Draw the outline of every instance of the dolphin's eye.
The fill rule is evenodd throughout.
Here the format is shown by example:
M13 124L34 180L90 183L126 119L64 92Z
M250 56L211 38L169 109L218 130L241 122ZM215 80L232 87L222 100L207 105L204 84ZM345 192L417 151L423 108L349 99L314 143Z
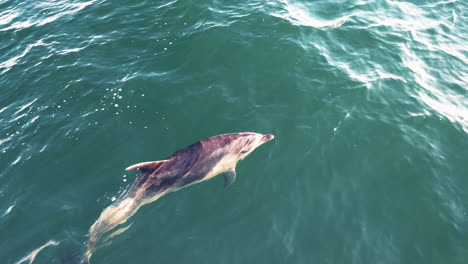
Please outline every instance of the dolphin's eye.
M247 150L243 150L242 152L241 150L241 154L244 154L248 152Z

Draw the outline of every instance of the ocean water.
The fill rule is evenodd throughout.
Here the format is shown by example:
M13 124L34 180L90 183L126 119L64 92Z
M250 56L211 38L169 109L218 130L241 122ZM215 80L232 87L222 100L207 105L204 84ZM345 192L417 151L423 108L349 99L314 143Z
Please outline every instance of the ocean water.
M275 134L276 139L262 146L237 165L237 182L225 189L221 177L175 192L141 208L130 220L133 226L94 254L91 263L357 263L468 263L468 2L461 0L406 1L402 0L232 1L210 0L189 1L27 0L0 0L0 263L72 263L84 253L88 230L103 210L128 191L138 172L124 172L125 167L138 162L163 159L177 150L204 138L219 134L246 131Z

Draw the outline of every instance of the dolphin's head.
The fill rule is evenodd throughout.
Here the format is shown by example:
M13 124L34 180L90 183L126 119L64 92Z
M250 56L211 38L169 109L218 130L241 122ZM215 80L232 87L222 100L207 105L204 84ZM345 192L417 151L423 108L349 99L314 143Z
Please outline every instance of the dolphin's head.
M235 137L229 145L232 154L236 154L239 160L243 159L261 145L273 139L275 137L271 134L263 134L248 132L244 133L235 133Z

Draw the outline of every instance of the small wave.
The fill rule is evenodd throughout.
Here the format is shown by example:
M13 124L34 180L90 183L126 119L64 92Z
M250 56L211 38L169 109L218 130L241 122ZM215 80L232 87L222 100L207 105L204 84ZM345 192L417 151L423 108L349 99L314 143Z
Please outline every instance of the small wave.
M333 20L325 20L312 16L312 14L307 11L308 9L304 4L300 3L291 3L287 0L282 1L284 9L270 15L281 18L286 20L295 25L301 26L305 26L317 28L329 27L332 28L337 28L344 24L348 20L348 16L341 17Z
M363 84L366 88L371 89L377 81L387 79L397 80L402 82L406 82L404 78L390 72L384 68L385 67L376 63L372 64L366 63L365 58L354 58L350 61L344 60L339 56L329 50L325 48L320 44L310 41L308 45L315 47L319 54L325 58L328 64L338 69L346 74L350 79L354 80ZM346 49L342 51L347 52Z
M15 207L16 203L14 203L14 204L8 207L5 211L2 216L3 217L11 213L12 209Z
M32 48L40 46L49 46L41 40L38 40L36 43L28 45L20 54L9 59L5 61L0 63L0 70L3 70L0 72L0 76L1 75L7 72L14 66L18 63L18 61L24 57L30 52Z
M426 6L432 8L439 6L440 5L444 5L460 1L458 0L448 0L446 1L442 1L434 3L431 3Z
M179 0L172 0L174 1L170 1L166 3L161 3L160 7L159 5L158 8L162 8L170 6L177 2Z
M0 25L4 25L9 23L14 19L20 15L19 13L14 10L5 10L4 12L0 12Z
M422 89L417 90L414 96L432 109L452 122L461 124L464 131L468 133L468 104L466 104L466 98L463 96L443 87L427 70L430 67L412 51L408 47L402 46L403 58L403 64L412 71L416 82Z
M20 154L11 164L11 165L15 165L19 163L21 160L22 156Z
M59 54L64 55L68 54L69 53L73 53L78 52L84 49L86 47L82 47L78 48L75 48L65 49L59 52Z
M21 112L32 105L32 104L38 100L36 97L35 99L34 99L20 107L21 108L14 113L15 114L17 114Z
M7 138L0 139L0 145L1 145L11 140L15 134L11 134L6 137Z
M19 264L27 262L30 264L34 261L38 253L39 253L45 248L49 246L54 246L59 245L59 242L58 242L51 240L46 243L38 248L34 250L29 254L14 264Z
M13 20L17 17L25 17L29 20L16 22L9 26L4 28L0 28L0 31L19 30L27 28L34 26L42 26L48 24L57 20L62 17L69 15L73 15L78 12L82 10L88 6L96 2L98 0L92 0L87 2L74 3L70 3L67 1L57 2L52 3L48 2L37 4L35 7L36 10L32 10L36 15L34 16L32 17L24 12L19 14L13 10L10 12L10 16L7 18L3 18L4 23L2 24L7 24ZM48 11L51 13L46 18L41 18L37 15ZM53 11L51 12L50 11L52 6Z

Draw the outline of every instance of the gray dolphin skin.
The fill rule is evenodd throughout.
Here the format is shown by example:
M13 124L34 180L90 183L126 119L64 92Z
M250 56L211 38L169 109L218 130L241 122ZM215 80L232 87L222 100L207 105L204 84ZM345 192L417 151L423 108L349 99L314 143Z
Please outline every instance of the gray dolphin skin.
M237 176L235 170L237 162L243 159L259 146L273 139L274 135L248 132L225 134L208 138L198 142L176 152L168 158L164 160L139 163L131 166L125 170L132 170L137 169L141 171L140 176L136 178L133 185L126 195L120 200L106 208L95 223L90 228L84 260L89 263L91 257L97 248L96 244L103 234L126 222L142 205L153 202L168 193L212 178L224 172L225 186L232 184ZM111 233L103 242L105 242L126 230L128 226Z

